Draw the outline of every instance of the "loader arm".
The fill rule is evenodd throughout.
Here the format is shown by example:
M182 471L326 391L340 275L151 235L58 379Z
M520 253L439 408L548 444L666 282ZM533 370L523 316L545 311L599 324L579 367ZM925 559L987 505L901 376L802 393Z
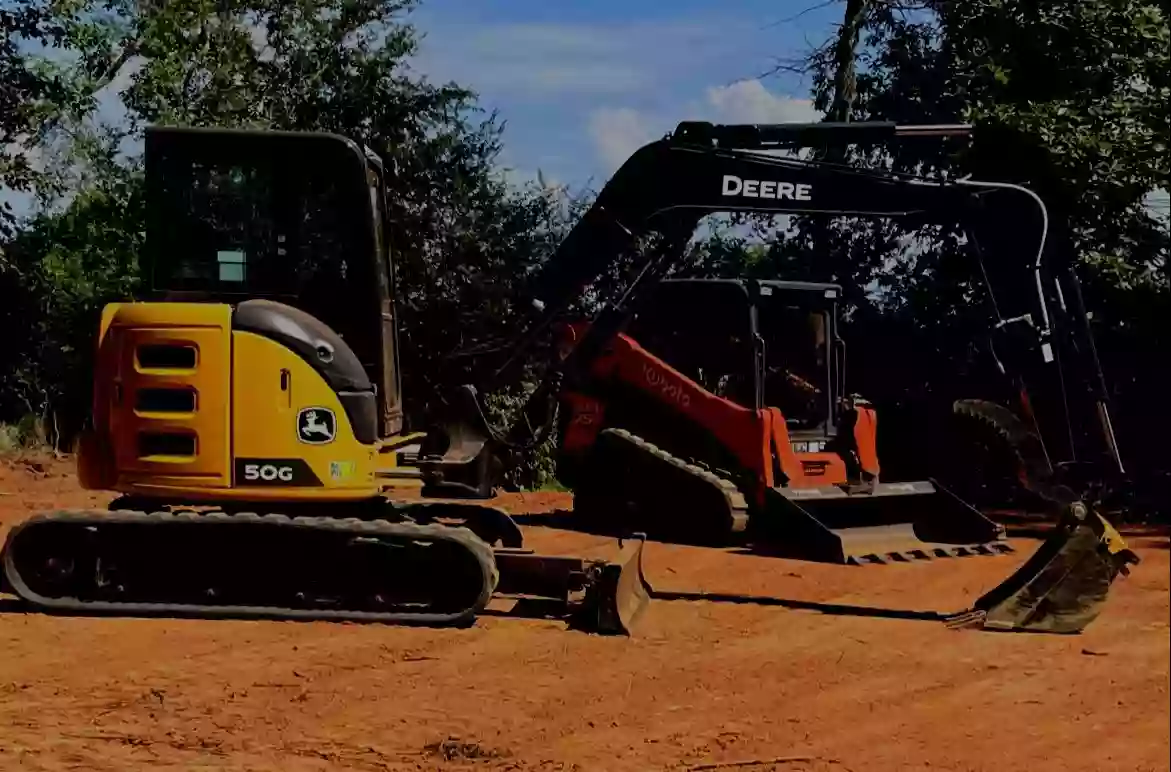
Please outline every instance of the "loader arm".
M645 399L632 409L649 413L658 407L667 407L676 427L694 427L705 441L695 455L723 467L749 471L754 482L769 486L773 484L771 412L745 406L711 392L625 334L619 332L603 355L595 359L589 375L593 385L612 393L617 388L623 396L615 399L623 402L632 391ZM572 422L566 427L562 448L573 453L581 453L589 449L596 441L601 425L596 422ZM584 325L574 325L569 331L570 335L584 336L589 333ZM647 419L653 424L663 419L656 414ZM590 399L585 395L571 395L577 399Z

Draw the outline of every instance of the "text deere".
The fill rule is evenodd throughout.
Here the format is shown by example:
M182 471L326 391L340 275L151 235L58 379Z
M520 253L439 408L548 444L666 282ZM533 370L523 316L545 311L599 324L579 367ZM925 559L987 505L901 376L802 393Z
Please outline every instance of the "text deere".
M745 180L733 175L723 175L722 195L785 200L811 201L812 187L810 184L763 180Z

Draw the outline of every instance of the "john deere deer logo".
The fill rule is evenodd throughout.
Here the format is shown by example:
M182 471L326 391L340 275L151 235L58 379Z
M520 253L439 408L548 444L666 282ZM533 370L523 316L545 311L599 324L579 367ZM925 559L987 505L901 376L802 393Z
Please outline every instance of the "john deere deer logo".
M327 444L334 441L337 427L335 414L332 410L322 407L308 407L300 409L297 419L297 434L300 442L308 444Z

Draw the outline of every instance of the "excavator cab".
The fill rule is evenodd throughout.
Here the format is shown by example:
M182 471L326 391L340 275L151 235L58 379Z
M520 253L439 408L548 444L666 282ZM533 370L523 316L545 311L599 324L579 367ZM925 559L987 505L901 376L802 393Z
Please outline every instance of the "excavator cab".
M239 500L360 501L376 497L380 442L402 430L402 418L392 297L393 270L382 230L386 216L380 162L348 139L326 134L150 127L145 141L147 198L145 290L135 302L110 304L103 310L96 361L93 424L79 458L82 483L92 488L118 491L134 500L184 502Z
M843 343L837 338L839 285L780 280L671 278L659 283L634 313L625 331L645 348L717 396L757 410L769 405L780 408L791 433L804 442L826 441L834 435L839 420L844 374Z
M838 338L838 306L842 290L838 285L787 281L756 281L756 316L758 333L764 351L761 376L761 406L776 406L783 415L791 438L796 442L815 443L828 441L835 436L842 417L841 400L845 395L845 343Z
M394 311L395 266L389 245L389 216L382 161L376 154L343 137L318 133L151 127L146 136L148 205L147 248L149 300L238 303L259 300L292 305L335 330L376 384L378 437L389 437L401 431L403 423L397 321Z

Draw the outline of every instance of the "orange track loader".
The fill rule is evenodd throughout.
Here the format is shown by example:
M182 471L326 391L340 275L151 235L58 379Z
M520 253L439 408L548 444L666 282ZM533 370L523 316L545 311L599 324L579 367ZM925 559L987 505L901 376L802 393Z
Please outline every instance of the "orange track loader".
M1009 553L1004 529L933 481L880 482L876 444L877 412L861 398L845 393L844 346L837 333L840 286L778 281L684 279L662 281L572 389L564 390L557 473L575 492L575 515L582 521L647 532L649 536L719 543L738 536L773 554L830 562L865 563ZM588 333L585 324L567 327L565 346Z

